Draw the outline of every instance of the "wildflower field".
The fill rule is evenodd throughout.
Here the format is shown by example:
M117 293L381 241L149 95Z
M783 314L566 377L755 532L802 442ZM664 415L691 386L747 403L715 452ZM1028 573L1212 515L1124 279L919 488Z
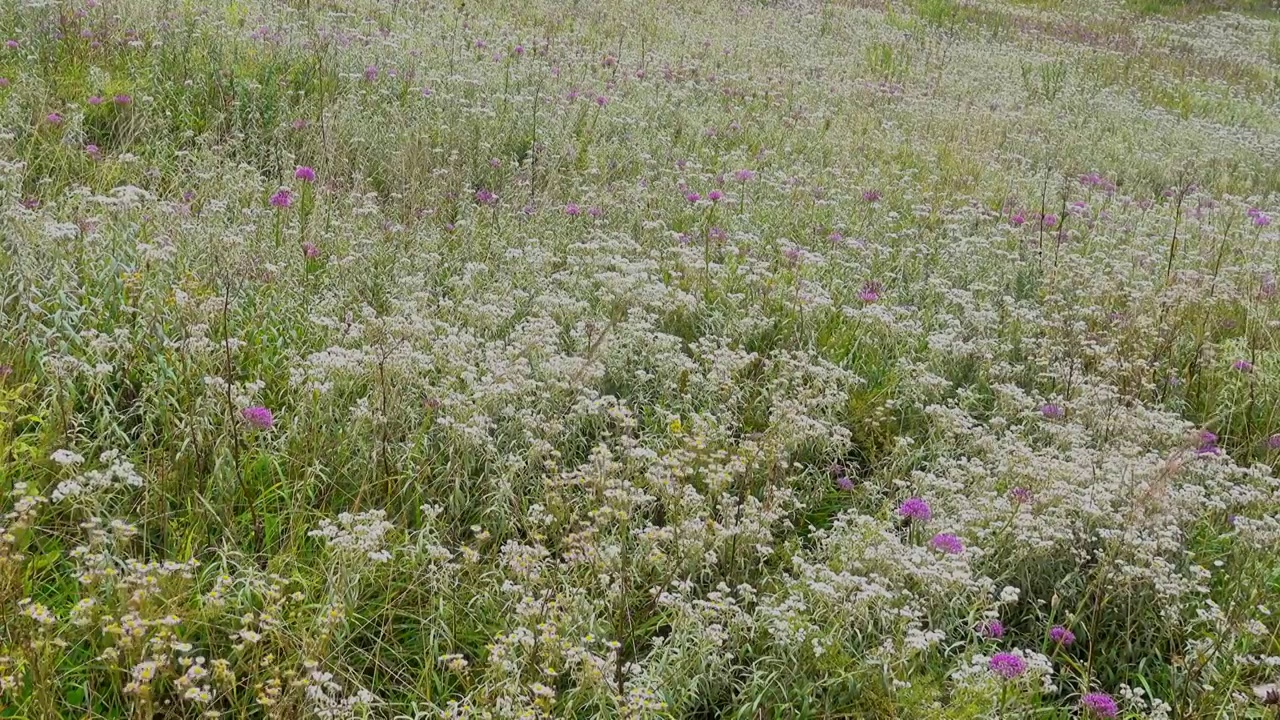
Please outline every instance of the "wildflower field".
M0 718L741 718L1280 718L1280 8L1267 0L260 0L7 0L0 19Z

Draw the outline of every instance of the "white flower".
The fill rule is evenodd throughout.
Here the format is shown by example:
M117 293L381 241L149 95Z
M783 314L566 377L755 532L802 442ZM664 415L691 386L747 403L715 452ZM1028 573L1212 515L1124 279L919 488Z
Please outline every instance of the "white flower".
M65 467L77 465L84 461L83 456L66 449L60 449L53 452L50 459L56 463Z

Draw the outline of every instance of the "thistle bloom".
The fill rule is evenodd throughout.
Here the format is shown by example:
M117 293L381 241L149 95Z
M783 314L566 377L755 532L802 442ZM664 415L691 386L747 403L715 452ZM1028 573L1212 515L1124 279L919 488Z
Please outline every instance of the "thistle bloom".
M1075 641L1075 636L1073 632L1061 625L1057 625L1052 627L1049 632L1049 637L1055 643L1064 646L1071 646Z
M280 208L289 208L293 203L293 197L291 192L287 189L281 189L272 195L269 201L271 205Z
M723 197L723 193L718 190L711 190L708 194L708 199L712 202L719 202Z
M930 540L930 545L935 549L947 554L959 554L963 552L964 548L963 543L958 537L953 534L945 533L939 533Z
M927 502L923 499L918 497L912 497L903 502L897 511L900 516L907 519L922 522L928 522L931 518L931 509Z
M315 181L316 177L314 169L308 166L299 166L295 169L294 178L307 183L312 183Z
M1205 455L1210 454L1220 454L1221 450L1217 444L1218 436L1214 433L1208 430L1202 430L1199 435L1199 444L1197 450L1197 454Z
M844 491L850 491L854 489L854 484L848 476L843 474L835 480L837 487Z
M1246 373L1250 372L1254 369L1254 365L1249 361L1242 359L1238 359L1232 364L1232 368L1237 371Z
M272 413L268 408L261 406L252 406L244 408L241 412L242 418L253 428L262 430L269 429L274 425L274 418Z
M1117 718L1119 711L1118 705L1107 693L1086 693L1081 697L1080 705L1084 714L1088 717L1104 719Z
M858 294L858 298L865 303L873 303L879 300L883 291L883 285L875 280L865 282Z
M882 196L880 192L876 190L866 190L862 196L866 202L874 203L880 200Z
M313 243L308 241L302 243L301 248L306 259L315 259L320 255L318 247Z
M491 205L496 203L498 198L492 191L482 188L475 193L475 198L478 203L486 205Z
M101 96L94 95L87 99L87 103L92 106L97 106L102 104L103 100Z
M573 217L579 216L581 214L581 210L579 206L575 203L568 203L565 207L564 211L566 215Z
M114 96L113 101L116 105L123 106L127 106L132 104L132 97L127 94L118 94Z
M1065 414L1065 410L1059 405L1051 403L1046 403L1041 408L1041 413L1045 418L1054 419L1061 419Z
M63 117L58 113L54 112L46 115L46 121L52 125L60 125L63 121Z
M1007 680L1013 679L1023 674L1026 670L1026 662L1021 658L1013 653L1003 652L992 656L988 663L989 669L997 675Z
M1004 628L1002 622L997 619L991 619L980 624L978 628L978 633L982 636L989 639L998 639L1004 637Z
M1280 434L1273 434L1268 437L1266 443L1268 448L1273 450L1280 449Z
M747 169L741 169L735 172L735 179L740 182L744 183L753 179L757 176L754 171Z

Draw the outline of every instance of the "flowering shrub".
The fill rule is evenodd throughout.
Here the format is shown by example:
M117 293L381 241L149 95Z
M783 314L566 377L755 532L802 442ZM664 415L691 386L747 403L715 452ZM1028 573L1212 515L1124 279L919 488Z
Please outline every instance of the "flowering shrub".
M0 198L0 716L277 718L1266 717L1279 703L1280 415L1280 254L1280 122L1276 18L1265 13L1152 16L1121 3L926 0L746 3L490 3L172 3L72 0L0 6Z

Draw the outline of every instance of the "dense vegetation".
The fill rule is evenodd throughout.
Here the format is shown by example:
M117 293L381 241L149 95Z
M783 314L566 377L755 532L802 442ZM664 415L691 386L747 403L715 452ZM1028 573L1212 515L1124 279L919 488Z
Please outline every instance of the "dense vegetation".
M1269 4L1146 0L532 1L296 0L291 2L63 0L0 5L0 718L465 718L1157 718L1276 717L1280 660L1280 289L1280 22Z

